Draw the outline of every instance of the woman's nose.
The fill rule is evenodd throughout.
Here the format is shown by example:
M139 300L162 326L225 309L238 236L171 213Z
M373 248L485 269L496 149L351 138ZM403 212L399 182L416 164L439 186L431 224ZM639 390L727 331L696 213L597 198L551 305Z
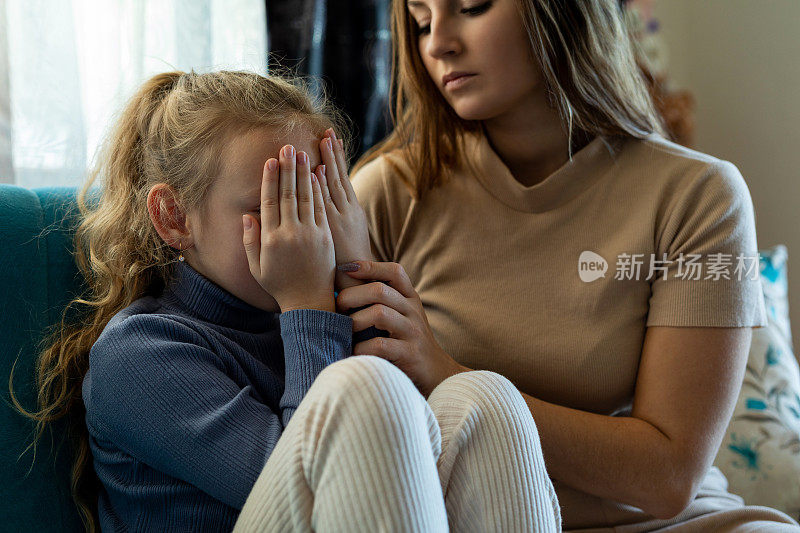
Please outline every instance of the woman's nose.
M427 53L434 58L438 58L443 56L457 54L461 52L462 46L456 29L451 22L439 19L439 21L432 21L430 25L430 33L427 45Z

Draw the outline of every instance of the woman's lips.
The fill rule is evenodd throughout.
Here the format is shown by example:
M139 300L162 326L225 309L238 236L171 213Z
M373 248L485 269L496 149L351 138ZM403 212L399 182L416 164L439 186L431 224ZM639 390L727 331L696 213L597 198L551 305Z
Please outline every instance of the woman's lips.
M447 81L444 85L445 88L450 90L460 88L471 80L476 74L465 74Z

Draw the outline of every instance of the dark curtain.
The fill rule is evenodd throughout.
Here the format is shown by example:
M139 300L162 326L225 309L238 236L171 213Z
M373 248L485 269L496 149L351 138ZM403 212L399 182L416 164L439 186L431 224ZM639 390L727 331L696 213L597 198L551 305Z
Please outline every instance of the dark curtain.
M297 74L317 77L335 104L349 116L353 124L355 159L387 134L391 127L388 106L391 62L391 48L389 32L389 12L391 0L265 0L266 6L270 67L274 68L276 64L293 69Z

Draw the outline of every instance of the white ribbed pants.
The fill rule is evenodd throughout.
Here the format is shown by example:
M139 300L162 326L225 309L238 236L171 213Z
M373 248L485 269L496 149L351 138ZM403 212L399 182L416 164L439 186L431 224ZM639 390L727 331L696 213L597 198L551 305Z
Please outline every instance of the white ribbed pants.
M554 488L547 474L538 432L531 413L520 393L507 378L490 371L470 371L451 376L435 388L426 401L409 378L393 364L376 356L359 354L329 365L318 375L281 436L248 497L235 526L234 533L286 531L395 532L561 532L561 514Z

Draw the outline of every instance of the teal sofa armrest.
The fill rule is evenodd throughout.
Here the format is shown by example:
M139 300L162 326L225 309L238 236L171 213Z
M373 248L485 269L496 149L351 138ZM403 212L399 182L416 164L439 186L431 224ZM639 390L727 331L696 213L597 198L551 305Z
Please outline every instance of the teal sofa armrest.
M3 380L3 404L0 409L0 513L4 529L8 531L67 532L84 530L70 493L71 449L62 438L66 430L66 420L53 423L52 433L45 432L39 443L34 462L33 448L22 454L33 438L34 422L14 410L8 389L9 377L14 362L14 393L27 410L36 409L35 364L39 343L49 326L58 323L68 302L82 291L83 284L74 260L72 240L77 219L74 187L31 189L0 183L0 310L2 317L0 324L0 376Z

